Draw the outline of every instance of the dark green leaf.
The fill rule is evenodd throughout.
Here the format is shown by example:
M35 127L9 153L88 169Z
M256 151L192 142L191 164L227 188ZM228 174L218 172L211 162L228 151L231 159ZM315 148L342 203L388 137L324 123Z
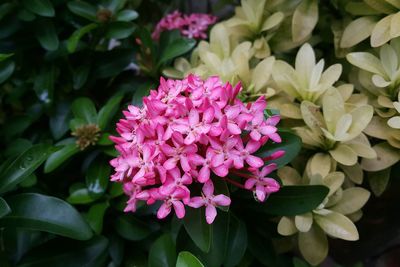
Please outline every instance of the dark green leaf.
M309 267L311 266L304 261L298 258L293 258L293 266L296 267Z
M140 107L143 105L143 97L148 95L150 91L150 88L153 86L151 82L146 82L137 87L133 95L131 104L135 106Z
M34 89L37 96L41 101L47 104L51 102L53 100L53 96L54 86L59 74L59 69L54 65L53 65L49 67L48 66L42 67L38 75L36 75L34 85Z
M120 266L124 258L124 240L117 235L116 234L112 234L110 237L110 241L109 252L111 259L115 266Z
M53 17L55 14L55 12L52 4L50 0L22 0L23 5L29 10L38 15L48 17Z
M176 267L204 267L204 265L192 254L191 253L186 251L183 251L179 253L176 265Z
M33 250L19 263L18 267L42 267L46 266L57 267L76 267L80 266L89 267L95 267L104 266L107 256L108 240L102 236L97 236L90 240L83 242L72 242L64 240L53 240Z
M93 234L90 228L78 212L70 205L62 200L57 198L34 193L25 193L23 194L15 195L8 198L7 201L12 211L11 213L2 219L2 224L13 227L18 227L47 232L56 234L79 240L86 240L91 238Z
M24 152L16 159L1 173L0 178L0 193L8 191L16 185L35 171L49 156L55 149L49 145L40 144L34 146L30 148Z
M4 199L0 197L0 218L4 217L6 215L11 212L11 210L7 203Z
M134 10L128 10L127 9L120 11L116 16L116 20L119 21L130 21L134 20L139 16L137 12Z
M29 22L34 20L36 19L36 15L30 11L26 9L23 9L19 11L17 16L19 17L17 18L23 21Z
M186 214L184 218L184 226L187 232L193 241L197 246L199 248L204 252L209 252L211 246L212 234L212 226L208 224L205 219L204 210L203 208L199 208L195 209L191 208L186 210Z
M94 195L102 195L106 191L108 184L110 178L111 168L107 160L103 158L98 158L93 161L90 165L86 173L86 183L89 193L93 194Z
M71 1L67 3L68 9L73 13L77 15L85 18L91 21L97 22L97 8L94 6L86 2L82 1Z
M31 187L37 183L37 177L34 173L32 174L23 180L19 185L22 187Z
M255 232L252 232L249 236L249 248L250 252L254 255L256 259L264 265L262 266L277 266L277 256L274 248L272 242L271 238L266 238L262 236Z
M282 139L282 143L272 143L268 142L262 147L260 149L256 154L261 157L264 158L269 156L273 153L280 150L286 151L283 157L273 160L269 160L268 163L274 162L280 167L284 166L293 160L297 156L300 151L302 145L300 137L291 132L281 130L279 133Z
M84 35L97 28L99 26L95 23L92 23L76 30L69 38L67 42L67 50L71 53L75 52L77 45L80 40Z
M16 5L16 3L5 3L0 5L0 20L4 17L10 12L13 10Z
M8 53L6 54L0 54L0 62L5 60L9 58L15 54L13 53Z
M329 190L327 187L319 185L309 185L305 186L284 186L276 193L271 194L270 196L263 205L263 210L267 213L275 215L288 216L292 216L302 214L311 211L320 205L328 194Z
M136 218L131 215L124 215L118 217L115 221L115 229L121 237L130 240L134 241L138 241L143 239L150 235L151 233L160 227L156 224L146 223Z
M7 80L13 73L15 69L15 64L14 62L10 60L8 60L0 62L0 84Z
M226 196L230 197L230 193L226 182L218 177L214 179L213 180L213 181L215 189L215 195L222 194ZM229 206L219 206L218 208L226 212L229 211Z
M113 143L110 139L110 135L109 133L105 133L101 135L97 143L97 145L104 146L108 146L113 144Z
M80 66L73 72L73 88L76 90L82 88L87 81L91 69L91 65L89 64L85 64Z
M228 240L226 244L224 266L227 267L233 266L231 267L237 266L243 257L247 248L247 234L246 225L235 216L231 214L230 218L230 222L228 236Z
M113 182L109 188L109 194L111 198L113 198L123 195L123 193L122 184L120 183Z
M19 139L14 139L9 143L7 147L4 151L4 155L7 157L14 157L14 158L25 151L32 146L32 142L26 139L18 138Z
M53 24L52 21L48 20L40 20L37 24L35 28L35 35L41 46L45 49L50 51L54 51L58 49L59 45L59 40L57 34L57 33Z
M65 102L59 101L56 106L56 109L52 114L49 121L50 130L52 134L54 139L58 140L59 139L67 132L69 128L68 125L68 121L71 114L70 110L70 106L69 103Z
M83 187L84 188L79 188L75 190L73 190L68 198L66 199L69 203L74 204L86 204L94 202L97 198L98 200L98 196L94 196L89 193L88 189Z
M113 22L109 24L107 30L105 34L105 37L111 39L123 39L129 37L135 30L135 26L133 23L129 22L121 21L116 21L118 22Z
M176 253L176 248L173 240L170 234L164 234L155 241L151 247L149 253L149 267L172 267L175 265L177 256Z
M89 224L93 230L96 234L100 234L102 232L104 215L106 211L109 206L108 202L100 202L102 203L93 204L95 205L91 206L86 217L87 220Z
M107 52L101 53L95 56L97 60L95 63L95 68L93 72L97 78L104 78L111 77L117 75L125 69L128 65L134 61L135 57L135 51L132 49L115 49Z
M98 124L100 128L100 129L105 130L108 125L115 114L118 110L119 109L119 105L123 98L123 94L117 94L107 101L107 102L99 111L98 120Z
M75 117L84 121L88 124L97 124L97 112L94 103L89 98L83 97L75 100L72 104L71 108L73 113Z
M79 149L75 143L71 143L73 144L68 144L64 146L64 147L50 155L45 164L44 168L44 172L47 173L51 172L61 165L63 163L68 159L74 155L79 152Z
M161 53L160 57L158 61L158 66L160 66L166 62L167 61L177 57L184 54L188 52L195 46L196 42L195 40L191 39L180 38L173 41L169 46L165 47Z

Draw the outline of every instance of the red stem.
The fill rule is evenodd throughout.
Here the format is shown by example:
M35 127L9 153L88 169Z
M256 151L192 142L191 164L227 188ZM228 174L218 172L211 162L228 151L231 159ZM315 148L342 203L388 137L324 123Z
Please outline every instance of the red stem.
M247 189L243 186L245 185L240 184L240 183L230 179L226 177L221 177L222 179L240 188L245 189Z

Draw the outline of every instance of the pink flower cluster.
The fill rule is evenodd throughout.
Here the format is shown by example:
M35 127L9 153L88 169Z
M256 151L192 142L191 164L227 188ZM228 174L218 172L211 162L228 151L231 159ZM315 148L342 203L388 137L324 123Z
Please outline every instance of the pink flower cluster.
M159 21L152 35L153 39L159 39L161 32L169 30L179 29L182 35L189 38L202 39L208 38L206 32L209 26L215 23L217 19L216 17L208 14L195 13L188 15L182 15L179 11L175 11L172 13L167 15Z
M117 123L117 131L120 136L111 136L120 155L109 163L116 169L110 180L123 183L123 190L129 197L125 211L135 212L137 201L145 201L150 205L158 201L163 202L156 215L159 219L166 217L173 208L178 218L185 217L185 205L195 208L205 206L207 223L212 223L216 215L216 206L229 206L231 201L228 196L214 193L213 179L222 179L242 188L253 191L259 201L263 201L268 194L278 191L280 186L274 179L266 177L269 173L276 169L276 164L272 163L265 166L265 161L275 159L283 155L283 151L278 151L263 159L253 154L270 139L275 142L282 142L275 125L280 121L280 116L263 117L267 102L261 97L253 103L244 104L237 97L242 85L224 84L217 76L203 80L193 74L182 80L165 80L161 78L158 90L151 90L150 95L143 99L143 107L130 106L123 112L126 117ZM203 184L201 196L192 196L193 189ZM229 179L229 172L242 177L239 179ZM243 179L247 180L242 184Z

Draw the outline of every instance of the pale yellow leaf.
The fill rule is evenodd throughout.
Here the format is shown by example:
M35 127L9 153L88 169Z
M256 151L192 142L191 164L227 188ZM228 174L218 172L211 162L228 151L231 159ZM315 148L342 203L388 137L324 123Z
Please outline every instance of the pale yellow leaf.
M359 237L357 229L351 220L344 215L336 212L332 212L326 215L315 215L314 218L316 223L321 227L324 232L333 237L339 238L345 240L351 241L355 241L359 239Z
M328 253L328 241L326 236L324 232L317 226L313 226L308 233L299 233L298 241L299 249L306 261L313 265L318 265L327 257Z
M311 212L309 212L307 213L295 216L295 225L297 229L301 232L307 232L310 230L313 223L313 216Z
M394 148L387 143L383 142L378 144L373 147L377 154L377 158L375 159L363 159L361 163L362 168L367 171L374 172L383 170L393 165L399 161L400 159L400 153L399 149Z
M281 218L278 224L278 225L277 229L279 234L286 236L292 235L298 232L297 228L296 228L295 224L292 219L284 216L284 217Z
M357 155L349 146L343 144L339 144L333 150L329 150L330 155L339 163L347 166L351 166L357 163L358 156Z
M391 38L390 31L392 15L389 15L379 21L375 26L371 34L371 46L374 47L378 47L388 42Z
M282 22L282 21L284 17L284 13L280 12L275 12L265 20L261 28L260 32L266 31L271 29L275 27Z
M303 0L296 9L293 15L292 24L292 36L294 43L302 40L309 35L310 35L318 21L318 0Z
M380 76L384 76L386 75L381 63L379 59L375 56L370 53L364 52L352 52L354 53L349 53L346 57L347 60L353 65L372 73L382 75Z
M332 210L345 215L353 213L359 210L365 205L368 200L370 196L370 192L367 190L363 188L359 187L353 187L351 188L345 189L343 192L342 199L334 206L330 208Z
M368 38L371 34L373 29L378 21L376 17L372 16L366 16L357 19L353 21L348 25L347 26L343 32L342 39L341 37L340 43L340 47L343 48L348 48L353 46L359 43Z

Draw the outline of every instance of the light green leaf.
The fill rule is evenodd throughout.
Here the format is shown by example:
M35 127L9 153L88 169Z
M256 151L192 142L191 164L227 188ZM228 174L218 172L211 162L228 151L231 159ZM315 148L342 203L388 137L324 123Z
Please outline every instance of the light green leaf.
M346 27L341 38L340 43L340 48L348 48L353 46L361 42L369 37L378 20L375 16L364 16L353 21Z
M335 205L332 207L330 207L331 210L346 215L353 213L359 210L365 205L368 200L370 196L370 192L367 190L363 188L359 187L353 187L344 190L342 195L342 199Z
M342 144L338 144L334 149L330 150L329 151L330 155L338 162L342 164L347 166L351 166L357 163L358 156L357 155L349 146Z
M33 193L25 193L8 197L7 201L12 211L10 214L2 218L1 224L13 227L19 227L34 230L43 231L60 235L79 240L87 240L91 238L93 234L90 228L81 216L72 206L60 199L44 195Z
M294 219L288 218L290 217L283 216L280 220L277 227L277 230L279 234L286 236L292 235L298 232L298 230L293 220Z
M260 33L261 32L266 31L271 29L278 25L280 23L281 23L284 18L284 13L280 12L276 12L274 13L266 19L261 27Z
M299 49L299 50L296 56L295 63L295 68L299 78L300 79L305 83L305 81L309 82L314 66L316 65L315 58L315 54L313 49L310 44L306 43Z
M300 215L296 215L295 218L295 225L297 229L301 232L307 232L311 229L313 222L313 216L311 212L308 212Z
M336 132L336 128L339 120L345 113L344 101L343 100L341 95L338 90L332 87L332 88L328 89L324 95L322 99L323 114L327 129L332 134Z
M389 183L390 179L391 168L388 168L381 171L375 172L369 172L367 176L370 187L375 196L379 196L378 197L382 195L386 189Z
M345 176L344 175L342 172L332 172L323 178L323 184L327 186L328 187L330 191L329 192L328 197L334 194L342 185L344 181Z
M354 53L349 53L346 57L346 58L351 64L369 72L371 72L375 74L378 74L384 77L386 76L386 74L383 68L379 59L375 56L369 53L365 52L352 52Z
M67 50L71 53L75 52L78 43L83 36L93 30L97 28L99 26L95 23L92 23L80 28L73 32L73 33L69 38L67 42Z
M311 34L318 21L318 0L303 0L296 8L293 15L292 24L292 38L294 42L299 42L304 40L307 36Z
M176 39L170 43L167 47L163 48L158 61L158 66L160 66L166 62L167 61L184 54L188 52L195 46L196 42L192 39L178 38L180 39Z
M131 21L136 19L139 15L135 10L131 10L125 9L117 13L116 18L117 21Z
M189 252L185 251L183 251L179 253L176 265L176 267L204 267L204 266L194 255Z
M351 241L355 241L359 239L359 237L357 229L351 220L345 216L339 213L331 212L325 215L321 215L315 214L314 217L315 221L328 235L345 240Z
M91 99L84 97L80 97L82 98L78 98L72 103L71 108L73 113L75 117L83 120L88 124L97 124L97 112L94 104L92 100Z
M309 263L313 265L317 265L321 263L325 259L328 254L328 242L327 238L325 234L318 226L313 226L309 232L303 233L299 233L298 242L300 251L303 256Z
M395 38L399 36L400 36L400 12L398 12L392 16L391 21L390 30L390 34L391 38Z

